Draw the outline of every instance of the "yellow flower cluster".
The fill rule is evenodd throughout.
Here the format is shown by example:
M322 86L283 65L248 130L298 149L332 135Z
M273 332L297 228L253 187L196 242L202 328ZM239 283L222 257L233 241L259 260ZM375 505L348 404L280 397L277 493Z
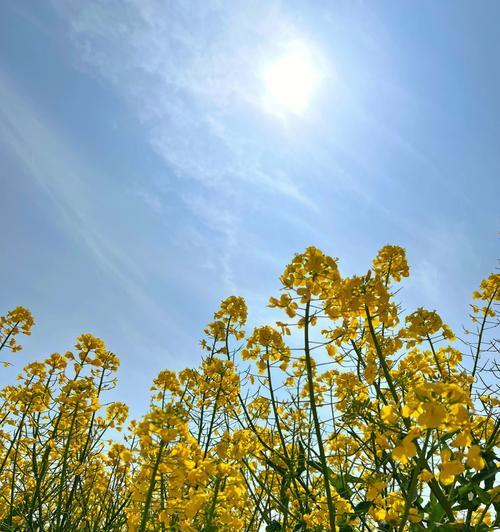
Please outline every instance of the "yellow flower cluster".
M108 394L115 386L119 360L101 340L87 333L77 337L74 350L27 364L15 383L0 390L0 530L166 531L175 532L256 531L455 530L491 530L500 528L500 491L497 486L500 402L496 396L498 368L491 355L498 351L495 336L500 276L494 273L481 283L472 309L470 338L458 341L437 312L421 308L405 314L394 298L394 285L410 274L403 248L387 245L379 251L366 275L340 276L338 261L312 246L294 257L281 276L282 294L270 298L269 306L283 310L287 321L257 327L245 338L247 308L244 298L233 296L223 300L204 332L200 365L177 372L165 369L152 381L150 410L127 426L128 408L123 402L110 401ZM19 336L29 334L34 322L29 311L19 306L0 318L0 347L9 357L20 349Z
M281 362L280 367L283 371L287 369L290 358L290 349L286 345L280 332L270 326L264 326L255 329L253 333L248 339L245 347L241 353L243 360L255 360L260 374L265 371L269 362Z
M7 347L13 352L20 351L23 347L16 342L16 336L20 333L27 335L31 335L31 329L34 324L34 320L29 310L20 306L8 312L5 316L0 316L0 349Z

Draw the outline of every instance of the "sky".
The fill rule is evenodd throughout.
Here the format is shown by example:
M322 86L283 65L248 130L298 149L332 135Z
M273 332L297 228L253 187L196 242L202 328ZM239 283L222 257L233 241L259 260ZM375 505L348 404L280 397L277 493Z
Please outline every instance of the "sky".
M267 323L275 318L266 306L269 296L278 294L280 273L293 256L311 244L338 258L343 275L364 274L381 245L396 244L405 247L412 272L398 296L407 310L421 306L436 310L456 329L466 322L471 291L497 266L500 219L500 61L499 3L493 0L476 3L454 0L407 2L383 1L279 1L52 0L0 1L0 215L2 224L1 313L20 304L31 309L37 324L12 366L0 373L0 384L11 382L25 363L71 348L77 335L88 331L102 338L122 360L116 397L129 402L136 417L146 410L151 379L163 368L178 370L199 363L202 331L223 298L233 294L246 297L251 326ZM301 75L289 81L280 74L299 64Z

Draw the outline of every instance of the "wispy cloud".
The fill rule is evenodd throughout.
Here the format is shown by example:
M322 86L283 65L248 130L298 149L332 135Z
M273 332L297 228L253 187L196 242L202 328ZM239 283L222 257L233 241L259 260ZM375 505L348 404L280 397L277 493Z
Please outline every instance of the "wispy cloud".
M260 144L240 122L243 118L251 121L255 111L262 113L261 105L262 89L257 70L267 56L277 50L282 42L297 36L297 31L282 11L272 3L267 6L227 10L216 4L207 3L194 7L189 3L134 0L126 4L109 2L84 3L69 1L57 4L70 27L71 36L78 52L78 59L83 68L97 69L100 76L114 84L117 92L127 100L144 124L154 147L172 169L182 177L200 180L208 186L220 184L229 185L233 179L252 179L262 168L258 167ZM266 180L257 175L256 185L278 187L283 178L278 173ZM280 191L297 195L289 182Z
M103 2L82 3L69 0L54 4L68 26L70 36L75 46L75 59L82 69L109 82L139 118L152 146L179 180L190 183L188 192L182 195L193 214L209 227L225 235L226 256L230 256L238 212L234 206L248 198L260 204L281 201L315 210L315 206L303 189L305 184L295 176L291 177L281 164L270 160L269 154L276 140L264 114L259 67L286 42L301 35L298 29L275 2L251 6L245 3L229 10L216 3L205 3L194 6L189 3L134 0L127 3ZM230 265L228 261L224 267L226 279L230 287ZM200 208L207 200L207 195L217 208ZM142 191L143 199L150 203L150 195Z
M292 10L277 2L238 2L230 7L220 3L163 2L159 0L99 1L84 3L74 0L54 3L74 44L74 60L83 70L110 84L140 120L147 138L178 184L177 193L198 223L202 223L214 240L207 244L196 227L184 230L205 252L206 264L216 264L229 291L238 290L234 274L237 246L249 239L252 219L265 212L268 225L279 218L284 230L299 226L316 240L317 222L340 226L345 239L364 239L364 229L356 225L360 219L371 226L366 235L396 223L406 232L401 240L425 247L425 233L436 230L431 220L427 229L408 220L407 196L410 189L418 196L418 181L428 183L440 176L439 166L412 135L424 105L398 74L389 29L363 5L359 10L360 25L352 29L357 51L350 39L351 28L344 18L331 16L332 29L338 31L330 51L338 71L323 116L317 107L308 118L282 123L265 114L259 69L289 41L301 38L316 44L303 23L299 26ZM160 212L162 199L142 182L140 196L153 210ZM425 290L431 293L437 283L428 272L420 277ZM267 255L262 242L265 228L260 227L262 256ZM353 220L352 230L345 228Z
M59 221L60 227L76 245L86 247L89 251L95 263L114 280L119 282L133 300L147 305L151 304L141 286L146 273L125 252L124 248L118 243L104 230L107 222L95 200L95 190L90 189L102 180L98 170L82 160L63 139L56 126L50 124L49 120L38 112L30 100L22 96L19 90L0 71L0 140L16 158L26 173L45 194L58 215L55 219Z

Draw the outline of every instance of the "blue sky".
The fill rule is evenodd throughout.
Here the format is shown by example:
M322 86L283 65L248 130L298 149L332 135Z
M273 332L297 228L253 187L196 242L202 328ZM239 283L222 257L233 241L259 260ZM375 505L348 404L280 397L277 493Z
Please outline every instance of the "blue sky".
M201 331L222 298L234 293L247 297L252 325L272 319L266 307L268 296L277 294L279 273L294 254L313 244L339 259L344 274L365 273L377 249L388 242L406 247L412 274L400 296L406 308L435 308L455 327L464 322L470 294L481 279L495 268L498 253L500 146L500 34L497 28L500 6L495 0L475 4L457 1L224 2L104 1L56 0L49 2L4 0L0 5L0 136L2 244L2 312L19 304L31 308L38 323L14 367L2 372L1 382L10 381L25 361L70 348L77 334L89 331L103 338L122 359L118 396L131 402L135 416L144 410L152 377L163 367L177 369L198 363ZM322 77L303 113L275 112L266 104L261 68L279 57L292 41L305 45Z

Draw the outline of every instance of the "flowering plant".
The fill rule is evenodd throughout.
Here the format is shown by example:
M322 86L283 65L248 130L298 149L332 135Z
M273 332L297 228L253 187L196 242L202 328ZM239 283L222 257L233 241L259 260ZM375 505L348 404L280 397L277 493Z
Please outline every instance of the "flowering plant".
M105 394L115 386L119 359L98 339L87 333L78 338L73 352L59 353L26 366L17 383L0 390L0 529L5 530L176 531L383 530L490 530L500 527L500 490L495 481L500 427L495 332L498 322L500 274L492 274L481 282L471 309L472 330L459 342L437 312L421 308L405 314L395 300L396 285L410 274L403 248L384 246L365 275L342 277L337 260L312 247L294 257L281 276L282 293L268 304L285 312L285 321L257 328L246 337L247 308L243 298L232 296L222 302L200 343L204 354L199 367L178 372L163 370L153 382L149 413L124 429L128 413L125 403L105 403ZM29 334L34 322L29 311L19 306L0 319L0 349L14 353L20 349L19 336Z

